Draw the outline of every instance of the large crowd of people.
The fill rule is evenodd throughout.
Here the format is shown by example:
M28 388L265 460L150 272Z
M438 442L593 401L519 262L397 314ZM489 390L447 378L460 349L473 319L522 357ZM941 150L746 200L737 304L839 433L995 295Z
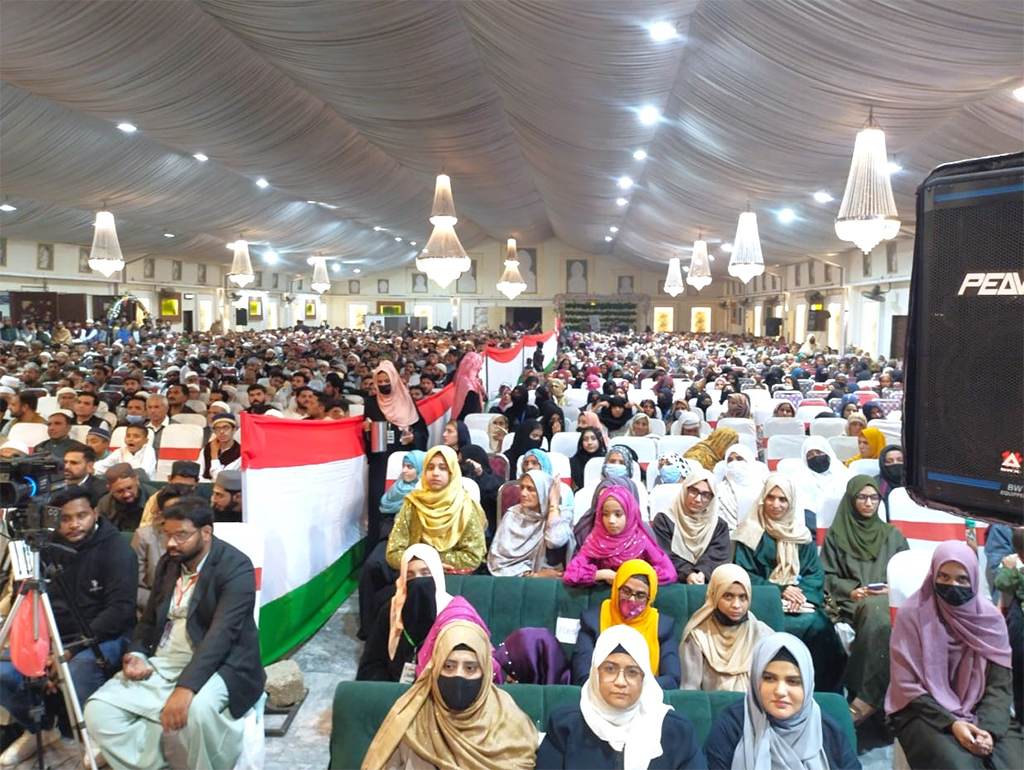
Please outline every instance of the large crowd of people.
M68 596L55 587L52 600L62 635L75 635L83 615L100 646L69 649L71 675L97 749L112 767L232 767L242 747L241 720L262 692L252 563L216 534L217 523L242 521L240 412L305 421L361 416L367 457L367 554L359 585L359 637L366 641L356 678L411 683L377 732L364 768L858 768L857 752L839 723L816 705L814 692L842 693L857 729L899 738L911 768L1020 767L1024 761L1021 671L1024 529L990 526L984 565L968 543L938 545L922 585L891 622L886 567L909 543L888 518L888 495L902 484L902 449L885 429L901 397L901 362L770 339L728 335L559 333L554 361L539 348L516 382L482 383L483 349L513 346L517 334L483 331L297 328L262 332L184 333L153 325L39 322L0 328L0 459L47 455L63 460L63 485L50 502L58 511L55 538L66 546ZM582 614L571 658L551 629L520 629L498 646L472 603L445 590L448 573L558 581L576 590L608 592L609 597ZM14 766L69 729L58 698L48 697L41 717L22 673L1 662L0 699L11 719L0 767ZM552 713L543 736L498 683L579 684L580 704ZM688 717L664 703L665 690L742 692L701 741ZM707 586L704 602L681 628L655 604L658 593L675 584ZM435 447L418 402L452 384L451 420ZM764 442L780 423L804 436L798 455L769 470ZM194 460L169 460L161 444L182 423L203 429ZM755 593L771 588L781 604L783 627L773 629L750 610ZM820 419L855 448L844 459L813 425ZM398 477L388 479L389 457L403 452ZM17 589L5 575L5 617Z

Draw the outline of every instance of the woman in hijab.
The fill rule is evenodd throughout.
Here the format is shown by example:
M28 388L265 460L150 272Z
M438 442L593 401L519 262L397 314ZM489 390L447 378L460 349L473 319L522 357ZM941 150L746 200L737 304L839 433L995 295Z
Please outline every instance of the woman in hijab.
M546 684L567 685L571 684L569 664L559 642L553 633L547 628L534 628L526 627L512 632L495 650L494 657L500 663L506 684Z
M885 420L885 415L880 404L875 401L870 401L863 405L862 411L869 423L873 420L877 419L881 420Z
M744 444L737 443L729 447L726 456L725 478L717 486L716 492L717 514L726 524L730 534L736 529L739 519L749 511L763 489L763 483L769 472L767 466L757 460L754 451Z
M584 472L586 464L595 457L601 457L605 455L606 447L604 437L600 430L590 427L580 430L576 453L570 459L570 465L573 491L581 489L584 485Z
M879 455L879 475L875 477L883 501L886 505L886 511L888 517L888 498L893 489L903 486L903 469L904 457L902 447L897 444L891 444L884 447Z
M845 432L847 436L855 437L859 437L864 429L867 427L867 419L862 413L858 411L847 416L847 424Z
M388 539L386 555L388 565L398 570L403 552L412 544L423 542L438 550L445 571L468 573L474 571L482 562L486 554L484 535L486 520L482 507L472 499L461 484L462 474L456 453L447 446L437 446L428 451L424 459L424 472L418 487L407 494Z
M658 512L653 519L652 528L658 543L671 560L680 581L689 584L705 585L711 574L719 565L730 561L731 552L728 525L716 515L714 475L701 467L686 477L679 493L667 511Z
M500 453L503 451L502 446L505 435L508 433L508 419L503 415L496 415L488 421L487 433L489 442L489 451L492 453Z
M664 693L650 667L650 654L642 634L626 625L613 625L601 634L595 645L587 684L581 688L579 705L568 705L555 710L550 716L545 737L537 753L536 770L613 770L618 767L633 770L675 770L679 768L704 769L706 764L691 721L663 702Z
M824 601L824 574L818 559L815 538L804 522L804 510L797 496L794 481L780 474L771 474L765 482L762 494L736 530L734 562L749 573L753 585L776 585L781 589L786 631L802 639L813 655L817 672L816 690L837 692L845 655L832 624L822 608Z
M646 437L657 440L659 437L651 432L651 428L650 419L647 414L642 412L635 415L628 424L626 435L632 437Z
M689 474L701 466L694 461L684 459L681 454L674 452L668 452L659 456L657 462L657 476L653 485L681 483Z
M859 400L854 394L848 394L841 397L841 400L835 411L836 416L847 420L851 414L860 411L860 405Z
M836 504L852 474L838 458L830 443L822 436L809 436L801 446L800 458L804 467L799 477L799 487L800 499L805 508L814 512L816 516L820 516L824 510L831 510Z
M726 418L749 419L751 416L751 411L749 398L741 392L735 392L728 396L728 402L726 411L721 418Z
M854 461L865 459L878 459L882 450L886 445L886 437L878 428L872 427L865 427L858 436L859 454L849 459L845 464L848 468Z
M733 702L719 713L707 737L705 748L709 768L716 770L861 770L860 762L841 725L830 715L823 712L814 700L816 666L806 646L797 638L787 633L773 633L758 642L753 651L749 685L744 699Z
M544 436L542 425L536 420L530 419L519 424L515 429L512 445L504 454L508 460L511 478L515 479L520 457L531 449L542 447Z
M649 655L650 669L662 689L678 689L680 680L680 662L674 639L674 619L667 615L662 615L652 606L657 595L658 579L654 569L647 562L636 559L624 562L616 571L610 597L599 606L591 607L583 612L580 619L580 627L572 657L572 685L584 685L590 675L595 645L600 634L615 625L626 625L636 630L644 637Z
M796 414L793 404L790 401L782 399L776 406L773 411L773 418L795 418Z
M680 689L692 690L746 692L749 686L749 673L754 647L760 639L773 633L769 626L755 617L749 610L752 594L750 579L745 570L734 564L728 563L717 567L711 575L704 603L690 618L684 630L679 648L683 675L680 682Z
M596 413L591 411L583 411L577 419L577 430L582 430L588 427L593 428L601 432L605 440L605 445L609 444L609 438L607 430Z
M600 477L596 483L592 482L577 492L585 499L595 499L595 490L602 480L610 478L627 479L639 479L639 475L636 471L637 458L635 452L628 446L621 444L611 444L604 456L604 461L601 467ZM648 521L649 505L649 497L645 485L640 484L634 486L643 521Z
M557 377L555 377L548 381L547 385L550 390L554 403L561 407L568 406L568 401L565 395L566 384L565 381Z
M591 586L599 582L613 583L616 571L623 563L632 559L642 559L654 567L661 584L677 582L677 574L670 560L643 526L638 503L625 487L611 486L602 491L597 506L599 513L595 520L593 529L567 567L562 579L569 586Z
M454 620L440 632L428 663L409 689L395 702L373 740L362 763L362 770L384 770L388 768L483 768L487 770L519 769L529 770L535 766L537 731L529 717L522 712L508 694L497 689L486 676L491 661L491 645L485 632L475 623Z
M725 458L727 450L739 441L738 433L733 428L723 427L714 430L708 437L689 448L684 454L684 458L696 460L707 470L713 471L716 464Z
M535 406L528 403L528 393L526 388L522 385L518 385L510 391L510 398L511 402L504 412L509 424L511 430L518 427L526 421L535 419L538 414L538 410Z
M825 575L825 589L838 605L842 620L854 628L856 635L852 643L843 679L847 692L854 696L850 708L857 725L882 707L889 680L889 642L891 627L887 581L887 567L891 557L910 548L908 542L900 531L877 516L881 497L877 484L870 476L858 475L849 481L833 522L825 536L820 558Z
M564 549L572 537L571 518L563 517L558 500L552 500L552 488L556 480L542 470L529 470L520 479L520 503L508 509L501 518L487 558L488 571L494 576L533 576L560 577L558 570L565 563L551 558L555 549Z
M487 519L487 533L494 533L497 520L497 496L504 479L493 471L486 451L481 447L471 443L462 447L459 451L460 466L463 476L472 480L477 484L480 492L480 504Z
M471 437L468 428L464 422L455 420L449 420L444 427L442 435L442 443L451 448L457 452L462 448L471 443Z
M603 491L612 486L621 486L626 489L628 494L635 499L639 499L640 491L632 479L625 476L613 476L602 479L594 488L592 494L587 487L577 493L583 495L590 494L591 506L573 525L574 542L577 546L585 541L593 529L597 516L598 502Z
M484 358L479 353L472 351L465 354L458 366L454 380L455 389L450 413L459 421L463 421L468 414L475 414L483 412L484 389L479 375L484 363Z
M897 611L891 638L891 681L884 705L911 768L1019 768L1024 766L1024 747L1020 732L1009 729L1012 694L1011 653L1006 624L998 610L982 593L977 555L963 542L947 541L935 548L926 581Z
M418 450L412 450L403 457L402 467L398 478L383 496L380 502L380 508L382 515L386 518L390 518L392 522L401 508L405 495L415 489L422 473L425 452Z
M605 399L607 405L600 408L597 413L601 423L606 427L610 438L625 435L628 424L633 416L633 409L623 397L613 395Z
M564 430L565 419L563 411L554 400L547 386L542 385L535 390L535 404L538 410L538 420L541 424L546 438L550 441L552 434ZM557 430L554 429L557 424Z

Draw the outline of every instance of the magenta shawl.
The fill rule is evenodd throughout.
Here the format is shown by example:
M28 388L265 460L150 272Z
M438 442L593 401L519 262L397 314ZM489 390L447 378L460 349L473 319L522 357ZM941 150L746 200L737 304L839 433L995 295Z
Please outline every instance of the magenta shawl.
M474 623L482 628L489 638L490 632L486 624L469 602L460 596L455 596L444 609L438 613L433 624L417 654L416 676L419 676L431 658L437 638L443 628L450 623L456 620L464 620ZM494 657L494 650L492 645L493 682L500 685L503 681L501 665Z

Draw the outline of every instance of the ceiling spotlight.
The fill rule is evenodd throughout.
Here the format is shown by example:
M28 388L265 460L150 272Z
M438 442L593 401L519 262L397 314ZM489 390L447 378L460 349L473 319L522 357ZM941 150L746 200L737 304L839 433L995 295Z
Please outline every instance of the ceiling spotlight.
M267 249L264 253L264 260L269 264L275 264L278 260L278 256L277 252L272 249Z
M793 222L796 218L795 212L790 208L786 208L779 211L777 214L779 221L786 224Z
M357 274L361 273L361 269L359 268L354 268L353 271L353 273Z
M636 160L641 161L648 157L647 152L641 149L637 149L633 154L633 158Z
M373 230L378 232L383 230L383 228L379 226L374 226Z
M321 202L319 205L330 210L334 210L338 209L338 206L326 203Z
M422 249L421 253L428 253L428 249L427 248L423 248L425 249Z
M306 200L307 204L315 205L317 202L318 201L312 200Z
M18 208L10 204L5 201L3 204L0 204L0 211L7 212L15 211Z
M627 205L628 201L626 198L621 197L616 200L616 204L619 206L623 206Z
M397 236L393 239L397 242L401 242L403 240L401 237L397 237Z
M193 154L193 158L201 162L205 162L209 160L208 156L201 152Z
M660 21L650 25L648 29L653 40L657 42L663 42L671 39L677 36L677 32L675 24L667 21Z
M417 244L418 243L414 241L410 241L410 245L412 246L416 246Z
M618 179L617 185L622 189L630 189L634 185L634 181L628 176L623 176Z
M660 119L660 113L656 107L648 105L642 108L639 113L639 120L645 125L652 125Z
M612 226L608 229L613 233L617 233L619 230L620 229L616 226Z
M898 173L904 169L898 162L892 161L888 163L887 170L890 175Z
M264 178L260 177L256 182L256 185L261 188L265 188L269 186L270 183Z
M137 127L133 124L126 122L121 122L116 127L126 133L132 133L137 131Z
M1024 86L1015 89L1012 93L1014 97L1019 101L1024 102Z
M721 245L721 250L726 253L733 253L733 244L730 242L726 242Z
M816 202L821 203L825 203L832 202L834 199L832 195L826 191L820 190L812 194Z
M332 271L336 273L340 272L341 270L341 265L336 262L332 264Z
M613 240L612 236L605 236L604 240L607 242L611 242Z
M172 233L168 232L163 232L163 236L167 238L173 238L176 236Z

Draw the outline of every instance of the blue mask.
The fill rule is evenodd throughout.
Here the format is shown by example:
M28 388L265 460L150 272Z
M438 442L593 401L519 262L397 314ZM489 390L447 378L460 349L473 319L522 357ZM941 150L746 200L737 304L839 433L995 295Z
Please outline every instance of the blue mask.
M132 425L138 425L143 424L146 420L146 415L126 415L125 419L127 424Z
M627 475L627 469L625 465L611 464L605 466L605 476L614 476L619 477Z
M678 483L681 478L681 470L678 466L670 465L666 465L660 469L660 477L663 483Z

